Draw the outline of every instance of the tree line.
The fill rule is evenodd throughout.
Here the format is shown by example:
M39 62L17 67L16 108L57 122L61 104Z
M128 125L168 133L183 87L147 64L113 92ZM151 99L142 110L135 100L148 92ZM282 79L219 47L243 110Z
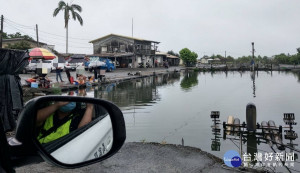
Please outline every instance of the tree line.
M256 64L260 63L261 64L289 64L296 65L300 64L300 48L297 48L297 53L292 55L283 53L270 57L258 55L259 56L254 56L254 60ZM214 54L210 56L205 55L203 58L214 59L219 60L214 62L216 62L224 64L227 63L246 64L251 62L253 57L251 55L247 56L243 56L235 58L231 56L227 56L225 57L219 54L215 55ZM169 54L180 57L183 61L186 66L196 65L197 61L197 57L198 57L197 53L196 53L192 51L187 48L184 48L179 51L179 54L174 52L173 50L167 52Z
M27 35L23 35L19 32L14 33L12 34L8 34L5 32L2 33L2 38L5 39L22 38L23 38L25 39L21 41L13 44L8 43L8 45L4 48L15 49L26 50L31 48L30 44L24 40L33 41L35 40L31 37Z

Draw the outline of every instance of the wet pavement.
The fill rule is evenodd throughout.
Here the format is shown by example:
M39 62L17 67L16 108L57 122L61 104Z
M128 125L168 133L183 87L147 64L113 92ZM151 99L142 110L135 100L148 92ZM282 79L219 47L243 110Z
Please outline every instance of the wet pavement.
M177 145L150 143L137 143L125 143L119 152L110 158L102 162L93 164L85 167L74 169L65 169L56 167L44 162L37 164L33 164L15 169L17 173L41 172L54 173L58 172L71 173L75 172L78 173L96 173L100 172L107 173L132 173L155 172L166 172L191 173L195 172L216 173L245 172L252 172L255 170L244 170L242 171L237 168L231 168L224 166L222 160L210 154L193 147L186 147Z

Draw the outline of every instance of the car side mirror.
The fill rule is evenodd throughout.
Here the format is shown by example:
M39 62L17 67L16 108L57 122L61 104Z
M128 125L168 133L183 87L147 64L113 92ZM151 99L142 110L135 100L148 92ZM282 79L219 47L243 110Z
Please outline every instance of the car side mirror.
M27 155L31 155L35 152L39 153L44 160L61 167L68 168L77 168L104 160L115 154L120 149L124 142L126 137L125 123L122 112L117 106L110 102L101 99L69 96L45 96L30 100L26 105L20 115L16 132L15 141L20 142L19 146L10 141L9 143L12 147L12 151L17 146L23 150L27 150ZM13 156L16 157L16 152Z

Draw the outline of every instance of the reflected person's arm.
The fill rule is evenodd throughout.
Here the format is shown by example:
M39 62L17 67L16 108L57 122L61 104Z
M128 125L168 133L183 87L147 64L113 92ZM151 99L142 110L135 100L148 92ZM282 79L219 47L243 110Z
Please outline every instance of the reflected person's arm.
M53 104L44 108L38 110L37 113L36 126L41 126L46 119L52 114L60 107L65 105L69 103L70 102L57 102Z
M94 105L89 103L87 103L86 111L85 111L84 115L79 124L78 127L79 128L87 124L92 121L92 117Z

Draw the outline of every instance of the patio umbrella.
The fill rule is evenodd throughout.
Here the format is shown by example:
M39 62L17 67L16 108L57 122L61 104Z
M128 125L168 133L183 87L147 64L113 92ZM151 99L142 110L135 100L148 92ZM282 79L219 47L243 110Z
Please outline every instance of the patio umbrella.
M30 58L35 59L39 58L49 60L55 59L56 57L55 55L48 50L43 48L37 48L39 47L31 49L29 51Z

